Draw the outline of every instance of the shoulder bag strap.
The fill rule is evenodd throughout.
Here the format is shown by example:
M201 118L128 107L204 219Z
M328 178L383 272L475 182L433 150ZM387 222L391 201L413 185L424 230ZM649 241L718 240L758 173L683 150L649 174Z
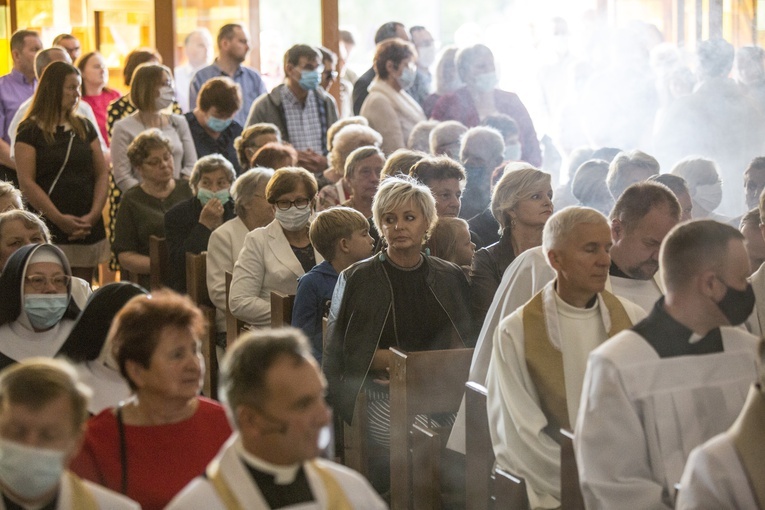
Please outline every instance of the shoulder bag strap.
M54 180L49 189L47 194L50 196L56 185L69 159L72 146L73 140L75 136L74 129L70 130L70 138L66 154L64 161L59 170Z

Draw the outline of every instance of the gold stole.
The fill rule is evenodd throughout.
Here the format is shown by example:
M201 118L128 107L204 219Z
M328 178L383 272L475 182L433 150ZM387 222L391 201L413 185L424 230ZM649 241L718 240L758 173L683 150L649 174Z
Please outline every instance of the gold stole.
M81 479L73 473L65 470L65 475L68 479L72 492L71 504L73 509L82 510L99 510L99 506L91 492Z
M327 469L320 466L314 461L308 462L316 472L324 485L327 495L327 508L334 510L352 510L352 507L340 485ZM207 476L227 510L244 510L221 473L219 460L215 459L208 466L206 472Z
M765 440L765 395L758 385L753 385L750 389L743 410L729 430L736 451L741 462L759 509L765 509Z
M568 413L562 353L551 344L546 325L543 295L544 289L532 298L523 308L523 323L525 359L531 379L535 386L540 400L540 406L548 421L545 431L551 438L560 444L560 428L571 430ZM608 332L609 338L623 330L632 327L632 323L620 301L612 294L604 290L600 294L607 308L612 326Z

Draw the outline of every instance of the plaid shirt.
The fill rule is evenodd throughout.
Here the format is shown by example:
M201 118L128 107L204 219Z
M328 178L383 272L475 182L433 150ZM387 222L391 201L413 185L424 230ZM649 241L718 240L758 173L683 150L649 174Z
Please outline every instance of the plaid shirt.
M288 86L284 86L281 91L282 103L284 111L289 140L297 151L310 149L319 154L324 152L322 121L318 103L322 99L313 91L309 91L305 101L305 106L300 102Z

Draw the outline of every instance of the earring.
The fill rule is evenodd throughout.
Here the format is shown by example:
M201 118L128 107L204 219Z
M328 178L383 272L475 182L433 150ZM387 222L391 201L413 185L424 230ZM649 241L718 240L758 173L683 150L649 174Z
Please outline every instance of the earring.
M516 226L516 221L515 219L511 219L510 225L512 229L513 228Z

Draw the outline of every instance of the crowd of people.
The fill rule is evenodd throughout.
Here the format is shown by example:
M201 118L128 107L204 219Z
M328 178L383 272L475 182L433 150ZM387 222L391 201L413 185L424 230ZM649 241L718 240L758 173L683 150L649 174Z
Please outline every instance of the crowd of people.
M252 46L246 27L237 23L221 26L215 41L206 29L193 30L184 41L187 63L170 70L152 48L137 48L124 59L124 95L110 87L105 59L97 50L83 54L78 39L64 33L45 49L37 32L19 29L10 39L13 70L0 78L0 490L3 508L215 509L220 508L385 508L391 492L388 458L370 463L367 479L334 461L331 435L352 423L363 401L368 442L384 452L391 444L390 350L419 351L474 348L469 380L486 387L489 429L497 466L524 479L531 509L561 507L561 434L573 432L582 495L587 508L765 508L765 371L765 194L765 51L714 39L697 43L693 74L684 53L671 45L617 41L627 60L604 75L561 49L557 63L540 75L540 89L549 102L542 132L519 95L500 88L494 54L485 44L437 49L428 29L390 22L377 29L372 67L358 77L344 65L353 35L341 32L342 59L326 48L297 43L283 54L284 81L269 91L258 71L243 65ZM216 316L209 324L187 293L186 257L206 253L206 285ZM221 368L220 402L200 395L206 368L199 345L212 331ZM466 408L429 418L428 423L451 429L447 448L465 454ZM272 292L295 296L290 328L272 329ZM168 262L161 286L150 278L152 238L165 238ZM555 90L549 81L567 70L578 73L575 96ZM617 110L611 90L640 72ZM232 316L250 330L230 346ZM327 91L336 80L341 85L338 100ZM568 35L566 23L556 19L557 35Z

